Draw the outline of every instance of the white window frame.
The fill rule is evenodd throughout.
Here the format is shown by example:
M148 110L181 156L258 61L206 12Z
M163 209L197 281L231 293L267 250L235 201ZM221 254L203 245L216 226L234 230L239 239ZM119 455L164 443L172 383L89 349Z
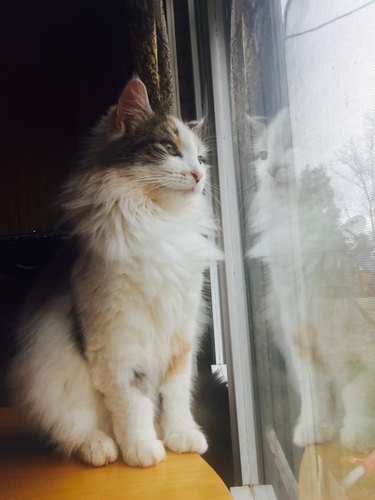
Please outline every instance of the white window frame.
M251 336L248 310L242 242L238 189L234 157L231 123L230 98L229 89L224 16L225 0L206 1L209 31L210 57L212 76L212 85L220 191L222 236L225 255L224 270L225 279L221 281L216 266L210 269L213 322L216 363L221 366L227 364L231 407L231 419L236 421L232 428L232 437L235 444L234 451L239 457L239 474L234 474L239 485L230 489L234 500L277 500L273 487L261 484L261 455L257 437L257 423L254 402L253 376L254 372L251 354ZM197 3L193 0L188 1L192 56L197 118L201 117L205 112L204 103L207 99L205 87L200 79L199 46L196 28L196 9Z

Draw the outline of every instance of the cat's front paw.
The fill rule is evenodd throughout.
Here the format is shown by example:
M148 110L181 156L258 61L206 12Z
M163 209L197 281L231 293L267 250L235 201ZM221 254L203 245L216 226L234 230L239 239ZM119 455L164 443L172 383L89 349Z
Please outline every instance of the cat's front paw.
M130 466L145 467L150 467L156 465L165 459L165 451L162 441L155 439L146 439L144 440L140 440L122 449L122 454L124 462Z
M164 437L163 441L166 447L170 450L178 453L195 452L199 454L203 454L207 451L208 445L206 439L204 435L199 429L195 428L190 428L188 429L180 430L167 433Z
M312 444L323 443L331 441L334 437L336 433L336 429L332 423L317 423L314 425L310 425L304 422L298 422L294 430L293 440L294 444L300 447L305 447Z
M118 457L118 450L116 445L112 438L99 430L95 430L77 450L77 455L86 463L95 466L103 466L116 461Z

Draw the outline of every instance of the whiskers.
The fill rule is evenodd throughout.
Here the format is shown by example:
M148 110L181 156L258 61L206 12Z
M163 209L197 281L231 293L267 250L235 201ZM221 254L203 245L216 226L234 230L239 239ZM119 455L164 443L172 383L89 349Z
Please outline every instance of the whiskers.
M195 185L192 179L191 182L186 175L172 172L162 172L158 173L137 174L134 178L134 181L140 186L144 187L146 191L150 193L157 192L173 192L188 191L193 189Z
M211 200L215 203L212 204L219 206L221 208L220 190L219 186L209 183L211 184L206 185L205 188L205 192L207 197L212 199Z

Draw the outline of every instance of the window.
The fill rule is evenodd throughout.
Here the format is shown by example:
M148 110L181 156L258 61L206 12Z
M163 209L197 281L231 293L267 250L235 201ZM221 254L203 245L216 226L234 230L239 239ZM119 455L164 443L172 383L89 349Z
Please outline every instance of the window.
M223 329L230 332L226 351L233 407L236 411L240 484L270 484L279 499L310 498L373 498L375 481L362 473L371 462L364 459L375 449L375 223L374 215L375 193L375 43L373 33L375 6L374 1L276 0L234 0L230 2L207 2L207 13L212 71L212 95L215 118L224 248L226 253L225 272L221 282L228 313Z

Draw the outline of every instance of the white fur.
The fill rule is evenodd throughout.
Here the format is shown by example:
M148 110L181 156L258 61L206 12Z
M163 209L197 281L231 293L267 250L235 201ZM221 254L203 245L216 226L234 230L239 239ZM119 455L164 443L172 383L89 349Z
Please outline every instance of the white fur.
M324 208L326 202L334 206L333 192L324 191L329 184L329 177L317 194L321 203L313 203L311 197L302 194L301 180L306 168L293 164L288 111L283 109L256 141L255 152L268 151L267 158L261 153L254 163L259 186L251 208L252 229L260 235L249 253L252 258L262 259L269 269L268 294L266 308L277 343L285 355L291 378L301 397L301 410L294 434L294 442L299 446L331 440L339 431L344 446L364 450L374 449L375 442L375 328L364 312L352 288L357 274L348 259L345 241L334 212Z
M213 234L214 226L209 207L203 193L204 179L197 184L189 172L199 169L204 177L205 169L197 159L203 147L199 139L179 119L174 119L179 132L183 158L169 158L160 174L145 174L148 165L143 166L139 175L133 170L107 169L106 174L93 170L78 174L65 188L65 209L75 217L75 231L81 242L81 253L73 268L72 290L45 305L23 326L21 350L13 365L11 380L16 401L30 419L33 425L44 432L66 452L77 451L83 460L94 465L102 465L117 459L117 446L126 464L138 466L152 466L165 458L164 445L177 452L195 451L202 454L207 448L205 437L193 420L190 410L191 361L197 348L202 319L202 274L210 261L220 258L221 254L208 237ZM74 299L85 333L86 346L85 357L79 354L70 336L71 325L67 313ZM145 389L141 389L134 384L134 370L144 375ZM160 436L153 422L158 416L159 393L163 400L160 417ZM181 362L174 371L171 361Z

